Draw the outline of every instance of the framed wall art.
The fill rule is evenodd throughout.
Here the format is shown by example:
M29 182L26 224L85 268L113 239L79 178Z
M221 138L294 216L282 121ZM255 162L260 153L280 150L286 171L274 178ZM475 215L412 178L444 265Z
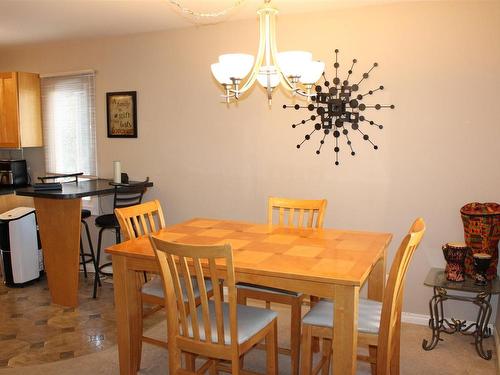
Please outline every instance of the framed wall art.
M129 91L125 92L112 92L106 93L107 123L107 127L108 137L113 138L137 138L137 108L136 91Z

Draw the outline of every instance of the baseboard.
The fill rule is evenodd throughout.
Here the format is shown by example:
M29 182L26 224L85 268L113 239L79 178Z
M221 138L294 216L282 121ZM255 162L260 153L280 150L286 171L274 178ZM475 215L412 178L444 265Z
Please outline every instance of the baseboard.
M418 314L406 312L403 312L401 318L402 322L407 323L426 326L430 323L429 322L430 316L426 314Z
M430 317L430 315L424 314L418 314L406 312L403 312L401 319L403 323L415 324L417 325L428 326ZM494 332L496 345L499 350L500 347L500 339L493 323L488 323L488 327ZM467 321L466 324L467 325L474 323L473 321ZM498 349L496 353L500 353ZM500 357L499 360L500 362Z

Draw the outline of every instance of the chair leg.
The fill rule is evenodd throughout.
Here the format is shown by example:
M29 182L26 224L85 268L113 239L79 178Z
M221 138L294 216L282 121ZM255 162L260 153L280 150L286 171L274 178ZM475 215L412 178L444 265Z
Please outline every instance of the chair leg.
M309 325L303 325L302 331L301 354L301 370L300 375L310 375L312 370L312 327Z
M81 236L80 237L80 249L81 263L83 267L84 275L85 278L87 278L87 272L85 258L84 252L83 243Z
M266 348L267 370L267 374L272 375L278 375L278 355L277 332L277 322L276 318L272 324L272 328L268 334L265 339Z
M296 299L291 305L291 328L290 332L291 364L291 374L295 375L299 375L300 349L300 343L301 321L301 299Z
M185 352L184 355L186 365L186 369L193 372L195 371L195 355Z
M313 338L312 347L313 353L315 353L319 352L320 349L319 344L320 339L315 337ZM311 295L309 298L310 298L310 308L312 309L320 300L320 298L316 296Z
M218 375L217 367L217 363L219 363L215 360L213 360L209 370L209 374L212 375Z
M98 244L96 262L97 266L94 283L93 297L95 300L97 293L98 280L100 279L99 273L100 273L99 267L100 261L101 246L102 238L102 234L105 228L101 228L99 232L98 239Z
M143 308L143 304L142 293L138 291L138 294L140 309L141 316L137 319L137 323L138 327L137 330L140 334L138 353L137 364L137 371L140 371L140 367L142 358L142 354L143 340L142 341L143 333L144 320L143 313L144 309ZM140 288L142 284L140 278L140 274L136 272L136 284L137 290L140 291Z
M232 353L231 364L231 374L234 375L239 375L240 373L240 366L239 357L237 353L233 354Z
M244 305L248 304L247 303L247 299L243 291L237 290L237 304ZM240 356L239 361L239 365L242 370L244 367L244 359L245 355L244 354Z
M330 363L332 355L332 340L327 339L323 339L323 354L322 354L325 361L325 362L322 368L322 375L329 375L330 369Z
M90 252L91 257L94 268L96 275L98 272L98 266L96 262L96 258L93 245L92 239L89 228L88 224L85 220L81 220L84 225ZM101 286L101 283L99 278L97 276L98 281L98 285Z
M376 363L377 355L377 346L371 345L369 345L369 355L370 359L371 373L372 375L376 375L377 373L377 361Z

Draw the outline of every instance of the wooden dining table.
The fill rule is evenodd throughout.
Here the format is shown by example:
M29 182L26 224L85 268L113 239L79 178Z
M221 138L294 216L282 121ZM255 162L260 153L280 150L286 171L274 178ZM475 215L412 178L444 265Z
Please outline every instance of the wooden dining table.
M219 244L230 243L233 250L236 281L250 283L309 294L321 297L335 299L334 310L333 375L356 374L357 342L357 324L359 293L361 287L367 282L368 298L382 301L385 277L387 247L393 236L389 233L331 229L300 229L228 220L196 218L163 229L153 235L164 240L190 244ZM142 316L140 300L140 275L145 271L159 273L159 268L148 237L144 236L109 247L105 250L112 255L120 374L136 374L139 366L141 336L139 320Z

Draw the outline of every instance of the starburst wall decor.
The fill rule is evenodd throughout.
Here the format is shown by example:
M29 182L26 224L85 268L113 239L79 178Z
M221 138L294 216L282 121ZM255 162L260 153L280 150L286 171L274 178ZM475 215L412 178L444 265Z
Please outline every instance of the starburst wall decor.
M379 147L372 141L365 128L371 127L383 129L383 125L375 123L363 114L367 109L394 109L395 105L368 104L362 103L366 96L370 96L379 90L383 90L385 86L379 86L362 94L356 94L360 89L360 85L364 80L368 79L371 72L378 64L376 63L367 71L357 83L350 83L350 79L357 60L353 59L345 80L341 83L338 73L339 67L338 56L339 50L335 49L335 77L332 81L333 85L328 81L323 72L324 86L319 85L315 86L315 94L310 97L311 103L306 106L296 105L283 105L284 109L291 108L298 110L305 109L313 113L298 123L292 124L292 128L303 127L313 123L313 129L305 135L303 140L296 146L299 150L305 141L309 141L315 132L324 133L315 154L320 154L328 134L334 138L335 165L339 165L339 153L341 149L339 139L343 137L352 156L356 155L351 138L352 134L359 133L364 140L369 142L376 151Z

